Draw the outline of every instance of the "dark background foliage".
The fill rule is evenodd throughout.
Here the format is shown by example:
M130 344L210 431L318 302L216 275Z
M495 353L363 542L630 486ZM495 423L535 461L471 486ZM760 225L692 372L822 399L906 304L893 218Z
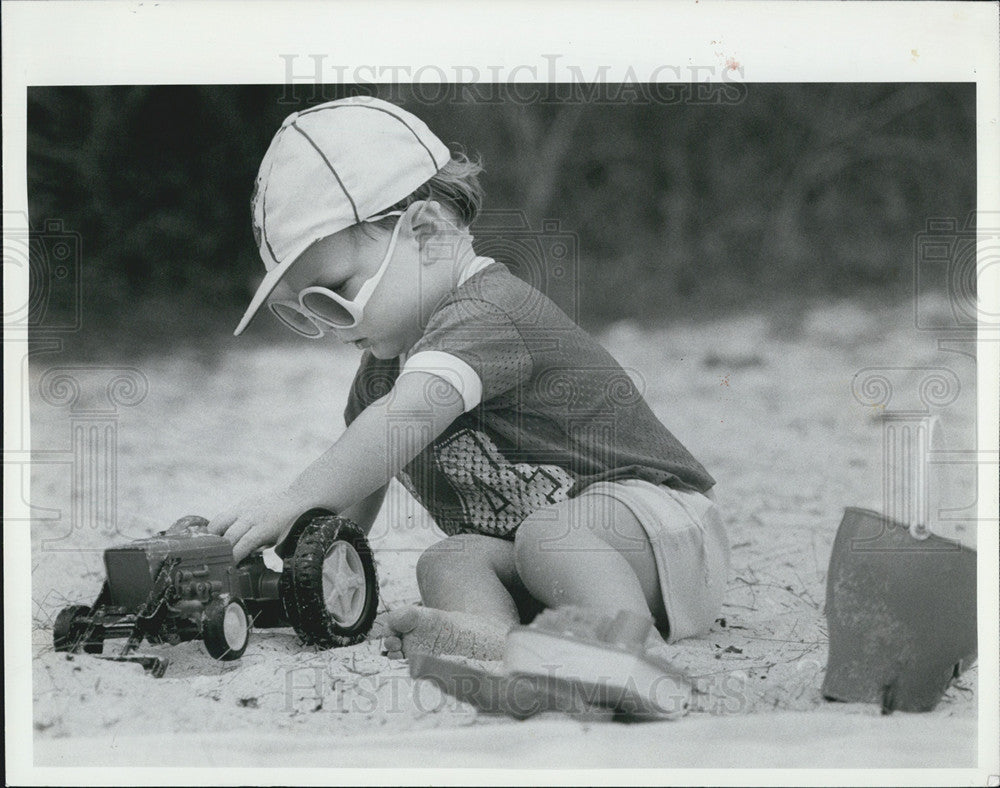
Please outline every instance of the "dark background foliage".
M100 343L127 324L133 337L153 342L189 331L201 341L232 330L263 271L250 232L249 198L260 159L283 117L295 110L345 95L369 93L400 103L424 119L444 141L483 154L487 223L510 213L537 239L568 234L577 250L580 320L590 328L627 318L646 323L835 296L896 301L912 291L913 239L932 216L962 219L975 208L975 86L971 84L748 84L698 99L696 91L673 93L668 101L640 90L620 95L552 85L519 90L493 86L219 86L35 87L28 92L28 184L31 223L36 231L55 218L79 238L84 337ZM76 307L76 295L33 292L51 315ZM271 332L255 323L250 335Z

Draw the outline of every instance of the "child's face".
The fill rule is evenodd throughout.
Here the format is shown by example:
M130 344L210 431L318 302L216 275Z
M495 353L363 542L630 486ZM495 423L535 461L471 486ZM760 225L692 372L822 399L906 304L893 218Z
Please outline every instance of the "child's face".
M341 341L370 349L377 358L392 358L404 352L418 340L433 308L451 286L451 272L457 267L442 260L421 260L421 252L437 224L419 211L419 204L410 207L398 220L400 224L396 244L386 270L365 306L362 320L354 328L330 329ZM389 221L376 225L353 226L318 241L299 257L284 277L276 295L295 298L301 290L311 286L322 286L349 300L354 300L363 286L380 268L389 248L393 224Z

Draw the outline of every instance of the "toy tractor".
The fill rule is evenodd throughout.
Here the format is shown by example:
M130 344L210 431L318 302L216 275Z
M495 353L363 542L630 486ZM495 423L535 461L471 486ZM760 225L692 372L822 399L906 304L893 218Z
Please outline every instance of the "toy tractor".
M304 643L325 648L352 645L363 640L373 625L378 603L378 586L373 556L363 532L352 522L320 508L301 515L275 553L283 560L281 572L267 567L262 550L235 564L232 546L224 537L207 532L208 520L197 516L185 516L160 534L104 550L106 580L93 606L75 605L63 609L55 619L53 636L55 650L102 654L106 638L128 638L119 653L103 659L136 662L159 678L165 672L169 660L160 656L144 656L131 653L143 641L174 644L200 638L213 659L237 660L247 648L252 627L292 626Z

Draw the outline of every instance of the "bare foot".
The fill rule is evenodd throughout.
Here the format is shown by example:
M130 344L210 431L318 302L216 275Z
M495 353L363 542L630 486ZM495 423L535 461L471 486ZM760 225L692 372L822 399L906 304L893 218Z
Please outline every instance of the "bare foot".
M458 655L483 660L499 660L503 658L505 640L507 631L504 627L469 613L442 610L412 606L385 613L380 619L386 630L383 639L383 647L390 658L397 659L417 653Z

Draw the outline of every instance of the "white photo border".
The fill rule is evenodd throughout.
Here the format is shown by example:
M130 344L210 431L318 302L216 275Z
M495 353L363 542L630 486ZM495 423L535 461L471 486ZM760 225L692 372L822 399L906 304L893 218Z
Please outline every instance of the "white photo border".
M285 82L291 55L294 76L308 75L318 56L326 82L438 81L442 78L519 82L573 81L578 75L601 75L605 81L717 82L738 76L741 82L973 82L977 83L978 210L1000 211L1000 77L997 4L950 2L839 3L831 2L514 2L296 2L206 0L202 2L31 2L3 1L3 210L27 212L26 143L26 88L37 85L147 84L253 84ZM953 782L984 784L998 772L998 606L997 529L982 528L979 535L979 621L980 647L979 764L978 769L842 772L745 770L515 772L354 770L335 778L355 782L496 782L545 780L553 784L618 781L765 784L795 783L938 784ZM6 743L8 781L18 784L60 784L324 782L333 778L329 770L243 769L115 769L35 768L32 761L30 657L30 542L24 528L9 528L5 518L24 515L20 492L7 490L4 507ZM981 325L979 348L979 446L996 448L1000 336ZM28 418L19 363L27 347L5 335L5 442L14 429L28 431ZM979 286L981 304L1000 304L996 272ZM5 281L4 305L27 302L23 282ZM997 467L985 465L980 468L979 490L998 490ZM997 498L982 496L979 522L997 522ZM7 403L24 403L25 412L8 412Z

